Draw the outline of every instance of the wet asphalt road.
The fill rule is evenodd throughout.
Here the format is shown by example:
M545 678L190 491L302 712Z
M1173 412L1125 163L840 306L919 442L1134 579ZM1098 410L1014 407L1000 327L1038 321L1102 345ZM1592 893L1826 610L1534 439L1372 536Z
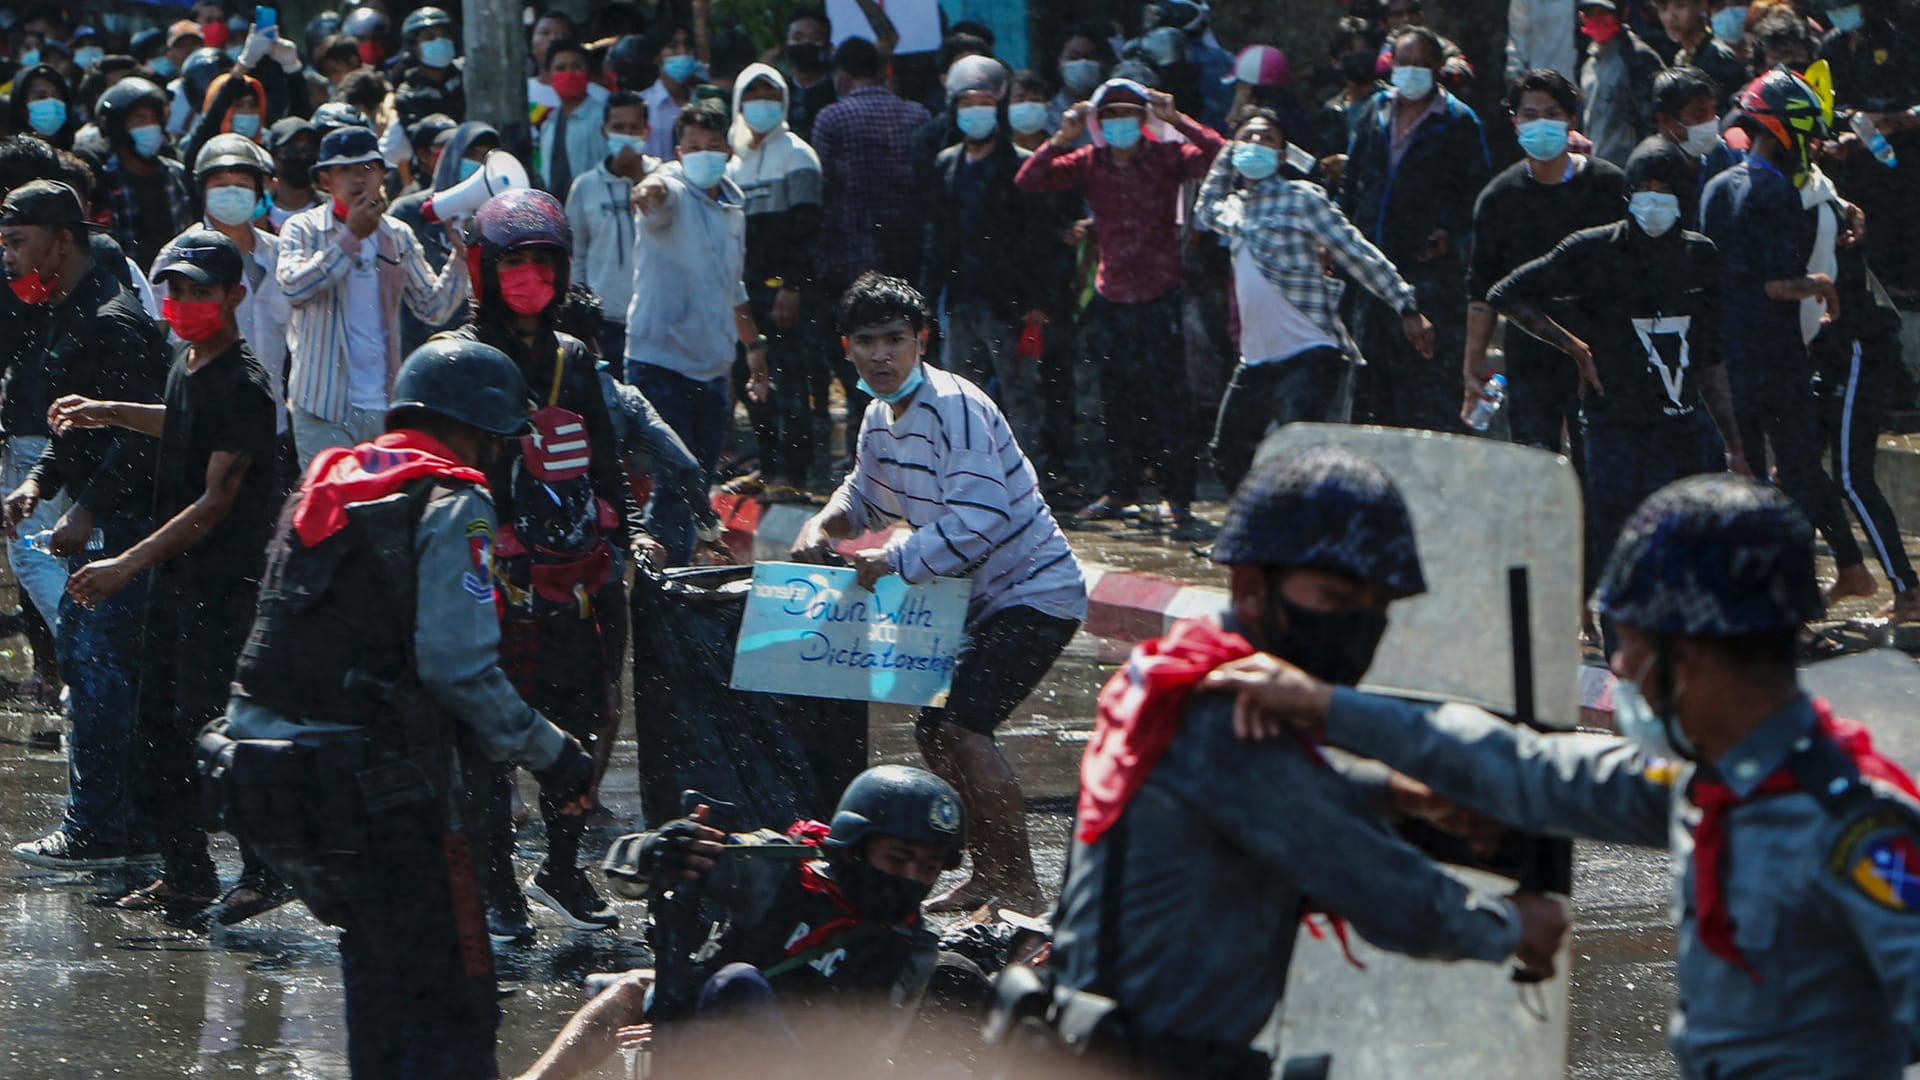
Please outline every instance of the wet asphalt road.
M94 905L95 896L129 884L117 875L60 875L37 871L0 855L0 1076L30 1080L43 1077L235 1075L329 1078L346 1076L337 963L329 932L295 903L233 930L208 935ZM1664 1026L1674 996L1663 854L1585 843L1577 848L1569 1078L1672 1077L1664 1046ZM1079 753L1090 726L1095 692L1121 652L1084 635L1003 731L1005 750L1026 785L1043 880L1057 880ZM574 934L535 910L542 931L534 947L500 953L501 973L517 992L504 1001L499 1060L509 1073L528 1064L583 999L583 976L645 962L634 938L643 908L622 903L623 927L615 934ZM30 717L0 715L0 834L9 842L37 835L57 819L66 773L60 754L25 746ZM910 762L915 758L905 710L874 710L874 759ZM630 822L639 809L631 738L617 749L605 797L618 819ZM1899 697L1886 668L1828 681L1883 687L1876 700L1917 719L1919 697ZM1908 724L1884 742L1909 763L1920 763L1920 740ZM538 835L522 835L523 876L530 874L541 847ZM216 851L228 880L237 872L237 854L223 838ZM1892 674L1917 679L1910 661ZM618 829L599 832L600 845Z

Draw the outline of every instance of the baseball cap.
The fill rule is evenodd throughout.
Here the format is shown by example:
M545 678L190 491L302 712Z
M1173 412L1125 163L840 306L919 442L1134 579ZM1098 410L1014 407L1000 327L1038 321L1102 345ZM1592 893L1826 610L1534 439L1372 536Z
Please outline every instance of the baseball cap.
M14 188L0 204L0 226L40 226L45 227L78 226L96 227L86 220L83 204L75 190L64 182L43 179L31 181Z
M183 232L164 247L156 260L153 277L158 282L170 274L176 274L194 283L206 285L232 285L244 281L244 262L236 244L222 233L204 226L194 226Z
M201 25L189 19L181 19L171 24L167 31L167 46L170 50L182 38L190 37L201 41L205 45L205 36Z
M378 145L378 138L371 130L360 127L346 127L329 132L321 142L318 161L313 168L315 172L326 168L384 161Z

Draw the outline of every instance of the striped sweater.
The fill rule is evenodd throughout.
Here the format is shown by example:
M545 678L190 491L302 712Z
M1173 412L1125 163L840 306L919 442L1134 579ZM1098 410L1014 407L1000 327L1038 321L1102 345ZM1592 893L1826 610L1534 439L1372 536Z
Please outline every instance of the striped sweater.
M891 566L908 583L921 583L936 577L970 577L973 582L968 621L970 626L999 610L1024 605L1054 617L1084 619L1088 600L1080 568L1063 534L1039 492L1036 472L1017 444L1003 415L985 393L965 379L926 365L925 382L899 420L885 402L871 401L863 419L854 468L831 498L828 509L841 511L857 532L906 523L886 544Z

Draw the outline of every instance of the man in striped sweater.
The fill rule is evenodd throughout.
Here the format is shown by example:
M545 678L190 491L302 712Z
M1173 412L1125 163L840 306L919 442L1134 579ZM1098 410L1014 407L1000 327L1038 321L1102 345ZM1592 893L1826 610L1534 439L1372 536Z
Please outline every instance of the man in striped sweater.
M973 582L966 630L946 706L921 710L916 737L930 768L957 787L967 808L974 876L929 903L929 910L964 910L989 902L1030 912L1042 901L1032 865L1021 790L992 733L1031 692L1075 633L1087 610L1087 595L1079 566L1039 491L1037 476L998 408L984 392L963 378L923 365L928 322L923 297L904 281L869 271L858 279L839 302L843 346L871 400L861 426L853 468L824 509L803 527L793 547L793 557L816 562L831 557L836 543L878 529L891 529L885 544L852 555L863 588L892 573L913 584L939 577L967 577Z

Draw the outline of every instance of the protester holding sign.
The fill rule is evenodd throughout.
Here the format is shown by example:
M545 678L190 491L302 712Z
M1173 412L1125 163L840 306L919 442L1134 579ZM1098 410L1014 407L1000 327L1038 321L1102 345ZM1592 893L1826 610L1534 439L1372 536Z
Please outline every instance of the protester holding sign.
M895 573L913 585L939 577L967 577L973 582L967 623L946 706L921 710L916 733L930 768L958 787L967 809L976 873L931 903L930 910L963 910L991 900L1017 909L1041 899L1031 862L1022 794L1011 770L994 745L993 731L1034 688L1075 632L1088 604L1080 568L1039 491L1036 472L1014 439L1004 417L986 394L963 378L923 366L928 322L922 295L899 279L868 272L840 300L842 343L872 401L863 419L853 468L824 509L804 525L793 547L794 557L815 562L831 556L836 541L901 524L882 547L859 550L851 557L863 588Z

